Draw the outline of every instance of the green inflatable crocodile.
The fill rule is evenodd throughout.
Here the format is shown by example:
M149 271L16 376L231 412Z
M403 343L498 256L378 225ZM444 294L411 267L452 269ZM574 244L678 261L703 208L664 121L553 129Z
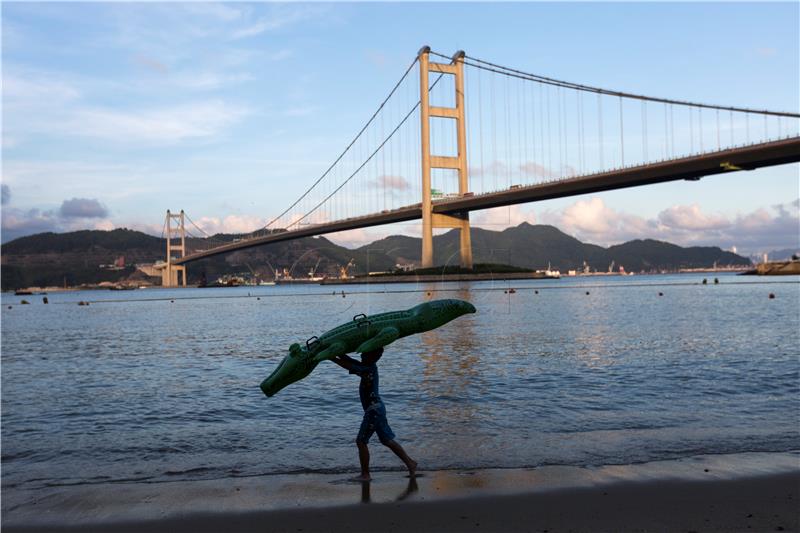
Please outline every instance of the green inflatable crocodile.
M435 329L465 314L476 312L475 306L467 302L455 299L444 299L424 303L407 310L383 313L369 316L363 314L355 316L352 321L334 328L319 337L312 337L306 341L305 348L296 343L290 346L289 353L271 375L262 382L260 388L269 398L287 386L308 376L321 361L352 352L364 353L383 347L402 337Z

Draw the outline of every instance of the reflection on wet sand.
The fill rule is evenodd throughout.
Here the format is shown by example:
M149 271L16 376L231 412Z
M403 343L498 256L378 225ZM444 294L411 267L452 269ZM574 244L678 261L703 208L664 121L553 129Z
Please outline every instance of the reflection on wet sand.
M404 491L399 494L394 500L397 502L405 500L415 493L419 491L417 480L416 476L410 476L407 486ZM371 486L372 480L361 481L361 504L367 504L372 503L371 492Z

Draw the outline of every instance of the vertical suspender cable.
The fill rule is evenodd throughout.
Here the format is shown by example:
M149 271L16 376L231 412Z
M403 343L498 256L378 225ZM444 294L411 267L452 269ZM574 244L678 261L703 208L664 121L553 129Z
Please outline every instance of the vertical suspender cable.
M527 172L529 160L528 153L528 133L527 110L526 86L525 82L520 81L518 87L521 94L522 107L519 109L517 114L520 126L523 132L523 141L521 157L522 158L520 172L521 180L527 183Z
M536 90L538 84L534 85L532 82L529 86L531 94L531 133L533 146L532 149L532 161L534 164L532 168L534 182L536 179L536 174L537 170L541 165L541 160L538 154L537 148L540 143L541 145L541 135L537 135L536 104L537 106Z
M668 115L667 104L664 104L664 160L669 159L669 134L668 119Z
M703 125L702 112L702 108L698 108L698 116L699 138L699 143L700 153L704 153Z
M750 138L749 117L749 113L745 113L746 136L746 141L749 145L750 143Z
M623 107L623 101L621 95L619 98L619 107L620 129L620 138L621 160L621 166L624 167L625 165L624 142L624 130Z
M546 180L546 169L544 169L545 163L545 135L544 106L544 97L542 83L538 83L539 103L539 119L540 131L539 140L540 150L539 165L543 168L542 173L542 180Z
M560 85L557 89L556 94L557 105L556 110L558 117L558 127L557 134L558 138L559 156L558 178L563 177L564 167L564 157L562 123L562 99L561 97L562 93Z
M478 101L479 111L478 109L480 140L479 138L480 146L481 190L481 194L486 192L484 181L484 177L486 170L484 159L483 129L482 127L483 123L482 106L482 85L481 81L482 77L481 73L483 69L478 69Z
M504 84L504 99L505 119L504 130L505 138L506 170L506 175L507 187L510 187L511 183L511 173L512 169L511 156L511 136L510 113L510 77Z
M518 114L523 132L523 151L522 155L523 159L521 171L521 176L523 176L526 184L528 180L529 162L529 156L528 152L529 148L528 131L528 122L527 118L528 114L527 89L527 84L522 80L519 85L522 96L522 109L519 110Z
M641 104L642 124L642 152L643 162L646 163L648 162L647 149L647 112L646 101L642 100Z
M547 90L547 100L546 105L547 113L548 145L548 173L551 180L553 176L552 155L552 138L551 117L550 94L550 88L548 85Z
M492 134L493 156L492 170L494 186L494 191L498 190L498 166L499 162L497 158L497 137L496 116L497 114L495 110L495 75L493 72L491 78L490 93L491 97L490 114L492 118Z
M605 170L603 153L604 149L603 130L603 119L602 100L602 96L598 93L597 97L598 101L598 123L599 145L599 151L600 171Z
M519 117L524 116L524 100L521 101L521 81L517 79L517 89L516 93L517 97L517 103L514 114L516 118L518 134L517 140L518 154L518 174L520 183L524 182L524 154L527 149L527 145L526 141L527 137L526 130L523 136L523 126L524 120L520 120Z
M674 108L673 104L669 104L669 108L670 116L669 114L670 130L670 147L671 157L675 158L676 155L674 139Z
M386 160L385 151L381 149L381 176L379 180L378 179L379 186L382 190L383 194L383 210L386 210ZM385 139L384 118L384 114L382 110L381 115L381 129L380 138L381 140Z
M581 91L575 91L577 103L577 117L578 121L579 143L579 170L580 174L584 174L584 133L583 114L582 103L583 99Z

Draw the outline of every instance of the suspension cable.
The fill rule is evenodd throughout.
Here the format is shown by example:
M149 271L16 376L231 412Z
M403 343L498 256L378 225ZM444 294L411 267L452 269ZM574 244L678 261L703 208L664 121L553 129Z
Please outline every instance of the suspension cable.
M357 167L353 173L348 177L326 197L317 204L305 214L297 220L286 226L288 228L298 224L303 220L313 213L348 183L353 177L357 175L360 170L365 167L392 137L416 110L421 105L421 101L417 101L413 108L408 112L400 122L368 157L361 165ZM441 73L428 90L432 90L443 76Z
M565 81L529 73L500 65L474 57L465 55L464 64L477 68L493 71L508 76L521 78L557 86L601 94L663 103L729 111L796 118L800 118L800 114L796 113L766 110L729 106L723 106L687 101L648 96L612 90ZM442 57L447 57L434 51L430 53Z
M415 57L398 82L397 82L388 95L382 102L374 113L344 150L320 177L291 205L279 215L275 217L260 229L266 229L286 214L302 200L319 184L342 159L345 155L361 136L374 120L411 71L418 61L418 57Z

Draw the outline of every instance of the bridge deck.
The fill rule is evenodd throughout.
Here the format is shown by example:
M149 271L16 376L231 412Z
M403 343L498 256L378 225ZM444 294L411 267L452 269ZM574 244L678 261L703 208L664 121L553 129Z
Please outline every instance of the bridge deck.
M800 136L771 142L739 147L715 152L593 174L472 196L438 201L434 205L433 212L451 214L571 196L684 179L688 180L740 170L748 170L800 161ZM362 228L420 219L422 215L421 205L417 204L398 209L316 225L311 225L293 230L247 239L191 254L179 259L173 260L173 264L182 264L221 254L271 243Z

